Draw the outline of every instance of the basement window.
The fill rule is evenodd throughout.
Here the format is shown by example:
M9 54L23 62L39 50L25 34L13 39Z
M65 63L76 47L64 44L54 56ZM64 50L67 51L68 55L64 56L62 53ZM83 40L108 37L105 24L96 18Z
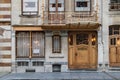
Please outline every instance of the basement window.
M21 62L17 62L17 66L28 66L30 64L28 62L24 61L19 61Z
M53 72L61 72L61 65L59 64L53 64L52 67L53 68Z
M44 64L44 62L38 61L33 61L32 64L34 66L43 66Z

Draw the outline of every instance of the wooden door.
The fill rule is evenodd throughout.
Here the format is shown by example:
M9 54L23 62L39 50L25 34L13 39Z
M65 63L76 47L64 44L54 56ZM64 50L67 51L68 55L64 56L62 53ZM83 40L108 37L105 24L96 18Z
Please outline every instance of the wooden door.
M115 35L117 36L113 36L111 37L110 35L110 39L109 43L110 41L109 51L110 55L109 53L110 66L113 67L120 67L120 36Z
M97 44L96 46L97 39L96 41L97 37L95 32L70 32L69 35L69 68L72 69L92 69L97 67Z

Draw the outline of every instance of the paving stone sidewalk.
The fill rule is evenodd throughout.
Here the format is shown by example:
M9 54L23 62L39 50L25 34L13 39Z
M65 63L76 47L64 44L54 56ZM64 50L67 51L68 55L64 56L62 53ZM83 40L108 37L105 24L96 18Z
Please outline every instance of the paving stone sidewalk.
M0 80L120 80L120 72L108 72L110 73L106 72L64 72L66 73L60 72L56 72L52 73L12 73L5 75L4 76L0 78Z

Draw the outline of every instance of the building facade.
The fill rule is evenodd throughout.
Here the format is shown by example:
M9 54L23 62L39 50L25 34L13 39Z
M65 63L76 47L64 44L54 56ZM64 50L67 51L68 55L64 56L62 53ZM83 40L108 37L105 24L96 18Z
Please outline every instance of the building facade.
M119 26L120 18L119 12L120 10L120 4L119 0L105 0L107 1L99 0L11 0L11 24L10 31L11 29L11 34L9 34L11 41L11 60L10 71L13 72L66 72L79 71L83 70L88 71L109 71L120 70L119 47L120 42L119 41L120 37L119 32L120 24ZM3 0L3 2L5 1L9 1L7 0Z

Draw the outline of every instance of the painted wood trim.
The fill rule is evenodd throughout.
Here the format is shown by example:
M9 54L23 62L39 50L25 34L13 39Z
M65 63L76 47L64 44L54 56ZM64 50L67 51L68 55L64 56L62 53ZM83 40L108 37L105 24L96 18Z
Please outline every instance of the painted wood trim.
M0 0L0 3L11 3L11 0Z
M40 27L36 27L32 26L33 27L29 27L25 26L27 27L23 26L24 27L20 26L22 27L14 27L12 28L16 31L40 31L44 30Z

